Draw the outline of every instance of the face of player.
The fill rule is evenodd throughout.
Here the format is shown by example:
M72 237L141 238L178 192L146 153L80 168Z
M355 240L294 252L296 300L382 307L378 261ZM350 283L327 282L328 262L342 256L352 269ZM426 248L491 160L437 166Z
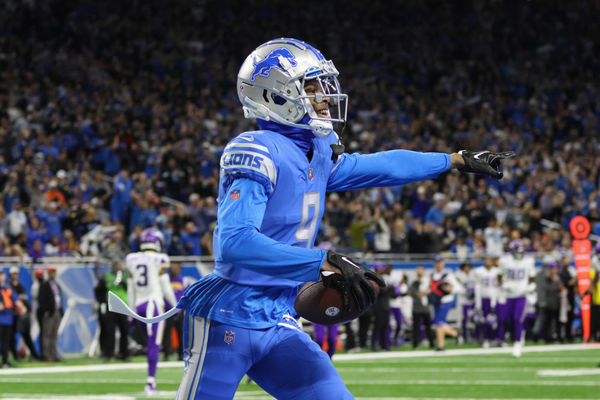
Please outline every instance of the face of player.
M305 82L304 90L308 96L315 96L310 98L310 102L318 117L330 118L329 105L330 98L324 96L322 86L317 80L313 79Z
M486 258L485 261L485 265L486 269L490 270L494 265L494 260L491 258Z
M444 269L445 263L444 261L438 261L434 262L434 267L436 272L440 272Z
M423 277L425 272L425 271L424 267L420 266L416 268L416 272L417 276L419 279Z

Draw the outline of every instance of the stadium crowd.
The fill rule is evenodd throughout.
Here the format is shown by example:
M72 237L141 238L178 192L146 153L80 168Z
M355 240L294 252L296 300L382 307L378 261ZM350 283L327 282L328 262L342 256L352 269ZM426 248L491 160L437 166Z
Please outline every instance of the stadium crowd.
M498 237L517 229L528 241L528 251L547 251L565 244L568 237L562 230L543 229L542 218L565 224L573 214L583 214L598 223L599 120L596 47L597 27L589 23L569 24L580 14L597 12L597 4L585 2L554 7L477 5L469 12L448 5L431 10L415 2L389 10L384 2L337 8L335 2L319 6L320 13L334 12L355 35L351 42L334 31L318 33L293 20L284 31L280 10L259 1L251 2L262 11L250 18L265 28L260 32L245 28L252 25L234 3L211 3L189 10L184 3L156 12L161 2L144 2L144 7L112 1L99 4L67 0L56 7L49 1L33 6L28 2L6 1L1 6L0 110L1 255L92 254L96 249L83 243L96 225L116 225L126 238L139 227L157 224L167 233L170 254L210 254L210 240L201 241L214 222L219 158L225 142L252 123L242 117L233 86L241 54L267 37L287 32L319 44L338 64L344 89L350 94L350 120L343 137L348 151L370 152L390 148L448 152L462 148L514 150L520 155L506 167L506 177L500 182L450 174L430 183L368 192L331 194L320 241L335 241L338 248L417 253L449 250L462 256L479 255ZM225 32L214 28L225 18L234 28ZM161 202L162 195L178 201L176 206Z
M347 4L341 0L305 6L305 13L334 17L323 20L339 29L317 28L262 0L209 2L192 6L186 1L164 6L160 1L27 1L9 0L0 2L0 256L28 257L34 260L47 256L94 255L116 260L135 248L141 228L156 225L164 232L170 255L210 255L216 208L219 158L228 140L254 123L243 118L235 90L235 77L241 61L251 48L271 37L294 36L319 46L337 65L343 90L350 94L349 121L342 137L347 151L370 152L394 148L447 152L465 149L515 150L519 156L505 165L505 179L498 181L449 173L434 181L402 187L330 194L317 243L347 252L448 253L463 261L502 254L511 239L522 238L528 252L553 253L556 262L571 245L566 227L572 215L585 215L592 221L594 234L600 234L600 157L600 104L598 26L590 16L599 14L598 2L509 5L501 2L482 3L473 1L429 7L421 2L405 2L390 8L386 1ZM258 12L249 14L244 12L250 6Z

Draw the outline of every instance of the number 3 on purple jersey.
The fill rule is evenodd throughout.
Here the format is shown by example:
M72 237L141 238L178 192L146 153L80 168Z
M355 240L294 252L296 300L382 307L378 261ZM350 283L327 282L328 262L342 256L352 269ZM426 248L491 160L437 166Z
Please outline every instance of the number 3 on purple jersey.
M136 269L138 270L142 269L142 271L139 276L139 278L141 278L136 281L137 286L142 287L147 286L148 282L147 273L147 266L143 264L139 264L141 265L137 265Z

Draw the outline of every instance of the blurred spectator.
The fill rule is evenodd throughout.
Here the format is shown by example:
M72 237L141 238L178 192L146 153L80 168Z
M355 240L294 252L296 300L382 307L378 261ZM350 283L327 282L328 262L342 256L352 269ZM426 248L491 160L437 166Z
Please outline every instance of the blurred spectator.
M391 327L388 327L387 334L387 342L397 348L400 344L404 343L404 338L402 334L403 323L404 321L402 310L402 296L408 296L408 279L406 274L402 274L398 281L392 273L392 266L388 264L386 277L388 277L385 283L395 288L395 293L397 296L390 299L390 318L394 318L395 326L393 337L391 333Z
M377 341L382 350L390 350L388 338L388 332L390 316L390 299L393 297L398 297L399 293L396 292L396 287L392 285L386 285L385 288L380 288L376 301L373 308L375 318L373 331L371 337L371 351L377 351ZM376 262L374 265L375 272L383 278L381 279L385 279L385 276L389 276L387 265L381 262Z
M119 343L119 352L116 358L122 360L129 360L128 340L129 336L128 332L129 328L127 316L107 311L108 291L113 292L127 304L127 282L128 278L127 273L123 271L121 262L116 260L111 262L111 270L104 275L99 281L95 289L98 306L100 312L101 340L102 357L107 361L114 357L115 347L116 328L118 327L120 336Z
M443 220L445 217L444 207L446 202L446 199L444 195L440 193L437 193L433 196L434 200L434 206L430 208L427 212L425 216L425 221L426 223L430 222L434 224L434 225L438 227L442 225Z
M428 304L428 299L431 292L429 279L425 275L425 269L422 265L416 266L416 280L411 283L409 291L413 299L412 312L412 319L413 323L412 330L412 345L413 349L416 349L421 341L421 324L422 322L425 330L425 336L429 342L430 349L434 347L433 336L431 329L431 316Z
M176 332L178 337L177 353L179 361L183 360L183 315L179 313L166 320L165 332L163 342L164 360L167 362L170 356L172 339L171 339L173 328ZM181 274L181 265L177 263L171 263L169 270L170 283L177 301L179 301L188 286ZM176 306L167 303L164 309L169 309Z
M39 310L43 317L42 326L42 343L44 358L45 361L61 361L57 348L58 334L58 330L63 312L63 303L62 290L56 280L56 267L50 266L48 269L48 280L43 283L40 287L39 294Z
M430 277L430 287L429 302L433 305L434 311L433 321L437 340L437 345L436 350L441 351L445 349L445 336L458 337L458 332L448 324L447 319L448 313L454 304L454 294L462 291L460 285L451 271L445 269L445 263L444 258L440 255L434 256L434 270Z
M44 256L48 256L50 257L54 256L58 256L60 251L60 240L58 236L57 235L53 235L50 239L45 245L43 250Z
M43 243L39 240L35 240L32 246L29 251L28 255L32 258L34 262L36 262L42 257L45 255L43 251L42 244Z
M559 337L564 337L569 343L573 343L573 331L572 333L575 309L575 296L577 289L577 277L575 269L571 265L571 260L566 251L561 258L559 275L563 286L566 290L566 311L564 317L564 321L561 317L560 324Z
M16 335L20 334L29 350L31 357L40 361L40 357L37 353L31 337L31 306L29 303L25 287L19 280L20 269L16 266L12 266L9 270L10 281L9 283L12 289L25 308L25 312L21 315L14 315L13 330L11 341L11 350L16 361L19 359L17 346Z
M129 177L129 170L123 169L114 179L114 192L110 203L111 215L111 221L117 221L126 222L129 209L131 202L131 192L133 184L132 180Z
M600 340L600 274L596 268L590 268L590 285L586 293L591 295L590 310L591 308L591 316L590 341L596 341Z
M461 319L461 333L462 335L459 340L464 343L469 342L469 336L468 325L475 306L475 278L472 269L472 264L468 262L460 263L459 269L455 275L456 281L465 289L458 294L458 299L459 311L462 312Z
M555 340L562 341L562 337L560 336L559 321L559 315L561 296L561 291L565 289L560 279L558 272L558 263L553 263L547 266L548 272L543 284L543 289L545 292L546 304L544 310L545 315L544 328L544 339L547 344Z
M198 256L202 255L201 240L201 233L196 227L193 222L190 221L185 224L184 230L181 235L181 239L185 247L187 255Z
M2 362L1 367L5 368L14 366L8 361L9 350L11 347L13 332L13 321L15 312L14 311L15 304L18 300L18 295L6 282L6 270L0 267L0 344L2 355Z
M34 271L34 280L31 287L30 292L31 297L32 301L32 313L36 318L38 324L39 330L39 355L40 359L44 359L42 338L43 326L43 315L42 311L40 307L39 298L39 293L40 289L44 282L44 270L40 268L36 268Z
M54 179L50 181L48 186L49 188L45 193L46 198L49 203L58 202L62 207L66 207L67 203L64 194L58 188L58 181ZM64 171L61 170L62 172L64 175Z
M18 237L22 234L26 232L27 224L27 218L25 212L22 210L20 200L14 200L12 204L12 210L6 215L7 221L7 232L12 243L16 242Z
M102 251L100 255L100 260L108 265L116 266L114 264L120 264L125 258L128 251L123 241L123 234L121 229L118 226L103 242L102 247Z

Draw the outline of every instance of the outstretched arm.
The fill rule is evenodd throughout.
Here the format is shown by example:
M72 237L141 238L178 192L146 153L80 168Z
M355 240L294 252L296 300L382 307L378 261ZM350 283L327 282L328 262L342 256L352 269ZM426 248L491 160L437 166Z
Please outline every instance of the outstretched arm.
M440 174L449 170L454 162L457 166L462 157L458 154L452 155L440 153L423 153L405 150L393 150L364 155L356 153L350 154L346 153L342 155L332 169L329 179L327 190L332 191L338 191L363 188L401 185L437 177Z
M458 153L425 153L403 150L393 150L365 155L357 154L343 154L332 169L328 183L328 190L333 191L374 187L401 185L433 178L452 168L456 168L463 172L490 176L496 179L502 179L501 161L514 156L514 152L492 153L488 151L474 152L463 150Z

